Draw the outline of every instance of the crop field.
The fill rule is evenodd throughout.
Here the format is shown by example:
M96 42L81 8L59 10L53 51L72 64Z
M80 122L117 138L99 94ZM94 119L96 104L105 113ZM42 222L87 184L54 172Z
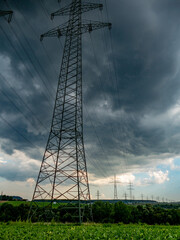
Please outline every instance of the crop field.
M81 226L70 224L65 224L51 223L47 224L43 223L34 223L36 224L19 222L13 223L10 222L6 223L0 223L0 240L10 240L29 240L33 239L40 240L68 240L72 239L81 240L93 240L104 239L108 240L113 239L120 239L129 240L142 239L146 240L153 239L159 240L164 239L180 239L180 226L161 226L153 225L155 226L141 225L136 225L128 224L130 225L118 224L82 224Z
M18 206L22 204L28 205L29 206L31 205L31 201L0 201L0 206L5 203L10 204L14 206ZM37 203L33 203L40 207L44 207L50 204L49 202L35 202ZM52 207L54 208L58 208L59 204L57 203L58 204L53 204ZM60 203L61 206L64 205L68 204L66 203Z

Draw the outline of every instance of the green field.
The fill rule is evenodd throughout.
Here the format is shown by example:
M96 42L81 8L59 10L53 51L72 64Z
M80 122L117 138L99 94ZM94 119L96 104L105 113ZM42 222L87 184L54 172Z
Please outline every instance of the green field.
M22 204L28 205L29 206L31 205L31 201L0 201L0 206L5 203L10 204L14 206L18 206ZM44 207L50 204L50 202L35 202L37 203L33 203L39 206L40 207ZM58 208L59 205L65 205L68 203L62 203L58 204L53 204L52 207L54 208Z
M71 224L63 224L49 223L51 224L38 223L34 224L30 223L15 222L17 223L0 223L0 240L10 240L29 240L33 239L42 240L63 240L74 239L83 240L85 239L90 240L107 239L105 240L116 239L122 239L127 240L142 239L146 240L150 239L154 240L167 239L180 239L180 226L159 226L137 225L111 224L84 224L80 226Z

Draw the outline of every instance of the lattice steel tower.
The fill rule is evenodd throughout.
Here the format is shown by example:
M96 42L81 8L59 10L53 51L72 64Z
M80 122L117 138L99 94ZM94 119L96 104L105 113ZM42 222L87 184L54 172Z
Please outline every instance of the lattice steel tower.
M109 183L113 183L114 185L114 200L117 200L118 199L117 188L117 183L122 183L120 181L116 179L116 173L114 176L114 181Z
M110 23L95 22L89 21L82 21L82 13L98 8L102 9L102 4L88 3L81 0L72 0L71 4L70 4L51 14L52 18L56 16L65 15L69 15L69 19L66 23L55 28L42 35L41 36L41 40L45 37L59 37L66 36L57 90L50 132L46 147L32 200L36 201L41 199L46 200L50 200L51 203L60 200L76 200L78 203L79 219L80 223L82 218L81 207L81 200L90 200L90 196L85 155L83 135L83 120L82 97L82 34L88 32L105 27L111 27Z

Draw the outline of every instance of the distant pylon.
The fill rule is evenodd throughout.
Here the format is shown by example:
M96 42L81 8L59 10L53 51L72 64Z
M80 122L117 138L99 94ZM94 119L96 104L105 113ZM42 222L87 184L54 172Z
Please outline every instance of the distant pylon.
M82 89L82 34L105 27L111 27L111 23L107 23L88 21L82 21L82 13L95 9L102 9L102 4L88 3L81 0L72 0L70 4L51 14L51 18L62 15L69 15L69 19L66 23L55 28L40 36L42 41L44 37L57 37L66 36L58 85L55 102L51 127L50 132L45 151L36 184L33 196L32 201L47 200L51 205L55 201L57 204L60 200L77 201L78 205L78 214L79 222L82 222L83 210L82 200L90 201L90 195L84 146L83 129Z
M126 201L127 199L127 193L125 191L124 195Z
M119 181L117 181L116 177L116 173L114 176L114 181L109 183L113 183L114 185L114 199L118 199L117 188L117 183L122 183Z
M97 195L96 193L97 199L98 201L100 196L101 196L99 190L97 190Z
M133 185L133 183L131 182L129 182L129 186L128 189L130 193L130 200L132 200L132 191L134 190Z

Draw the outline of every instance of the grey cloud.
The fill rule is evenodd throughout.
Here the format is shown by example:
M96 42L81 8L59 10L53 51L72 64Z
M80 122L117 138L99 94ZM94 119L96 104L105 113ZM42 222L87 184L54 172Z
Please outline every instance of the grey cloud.
M103 171L110 173L109 164L113 170L123 161L124 155L131 154L131 158L126 163L129 168L135 163L140 165L153 160L149 157L153 154L160 156L165 153L179 154L179 136L175 133L179 130L179 126L171 126L168 132L169 125L147 127L142 124L142 119L146 115L154 115L166 112L176 104L179 98L180 83L179 79L180 75L179 69L180 33L179 25L180 21L179 14L180 4L178 0L139 0L135 1L127 0L113 0L108 2L109 16L113 26L111 31L113 48L112 55L109 34L107 29L83 37L83 85L84 93L83 97L85 107L84 116L85 144L93 147L89 150L90 162L92 157L102 167ZM47 18L47 11L52 12L60 7L56 2L44 1L45 5L41 6L40 2L32 1L22 3L9 1L14 11L14 21L9 25L2 18L0 20L6 35L1 31L0 48L0 55L7 56L11 59L10 66L12 72L10 74L2 70L1 74L10 81L13 87L43 123L45 125L45 129L9 87L1 77L1 90L7 94L22 111L29 121L22 116L12 105L4 94L0 94L0 114L4 114L13 126L38 147L45 147L52 115L53 104L62 54L61 43L57 39L45 39L41 44L39 40L39 35L64 22L64 18L57 18L53 22ZM12 153L14 149L19 149L25 152L30 156L36 156L36 160L42 158L40 153L30 152L30 144L8 126L1 121L0 137L9 141L9 145L3 143L2 147L5 152ZM92 14L88 14L89 19L102 20L100 15L95 10ZM112 115L105 117L94 107L99 105L99 111L106 111L111 110ZM90 167L90 171L98 173L98 169ZM116 75L114 72L113 61L115 65ZM15 32L21 42L16 39ZM93 47L96 57L95 61ZM148 157L144 160L142 156Z

